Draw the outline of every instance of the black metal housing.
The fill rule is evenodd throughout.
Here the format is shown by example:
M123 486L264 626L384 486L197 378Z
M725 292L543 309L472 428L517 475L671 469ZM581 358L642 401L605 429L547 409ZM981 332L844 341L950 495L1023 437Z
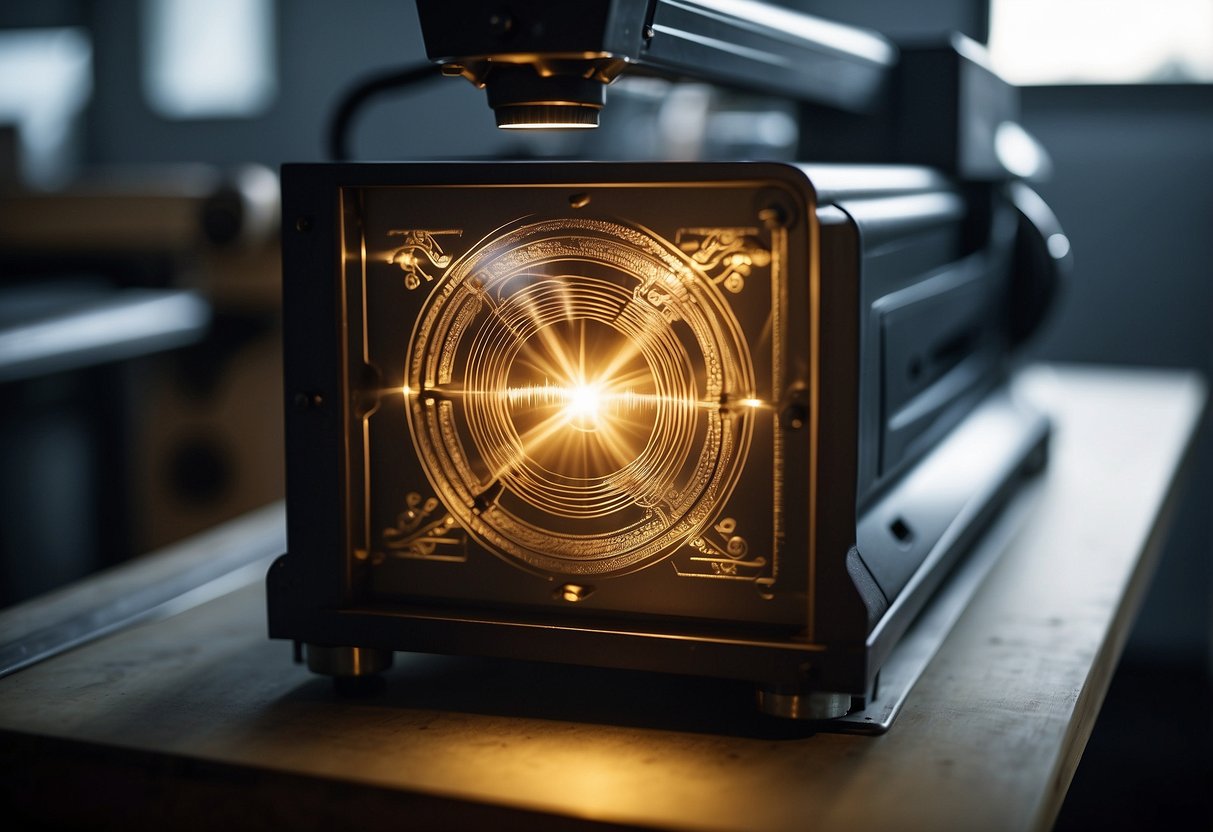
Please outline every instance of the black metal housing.
M841 692L865 701L873 695L878 671L910 621L1019 479L1041 462L1048 431L1045 419L1014 402L1003 389L1010 349L1005 311L1017 220L1009 201L997 200L980 246L966 230L968 211L955 186L932 170L912 167L796 166L753 163L679 164L294 164L283 167L283 225L288 548L268 574L269 635L308 644L509 657L742 679L776 690ZM346 354L352 322L342 256L359 210L349 194L372 190L451 188L493 207L489 193L533 200L536 214L572 213L595 197L665 205L679 189L733 188L747 198L720 201L752 215L754 226L786 235L786 282L778 302L786 316L777 425L785 465L777 492L785 519L782 571L767 613L682 603L663 582L659 594L645 589L645 581L666 581L652 568L614 577L637 607L508 601L509 586L496 576L523 572L490 557L462 564L471 586L483 586L486 600L427 591L379 592L352 539L358 535L351 505L360 486L346 430L352 414L367 412L360 381ZM673 614L662 614L652 598L668 598ZM750 516L749 528L772 519Z
M753 5L738 9L694 0L588 0L572 4L558 0L517 0L505 6L495 0L418 0L417 9L429 59L489 90L491 101L537 104L537 90L549 82L553 88L547 95L551 102L593 103L566 88L570 80L594 79L607 84L628 67L672 77L686 76L863 113L876 104L898 53L881 35L770 5Z

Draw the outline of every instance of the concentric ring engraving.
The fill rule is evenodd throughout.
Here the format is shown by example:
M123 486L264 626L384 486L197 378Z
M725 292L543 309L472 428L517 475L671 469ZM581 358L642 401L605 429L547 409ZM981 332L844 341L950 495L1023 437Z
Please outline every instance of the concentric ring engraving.
M644 229L602 220L564 218L529 223L498 232L452 265L430 293L410 337L405 391L409 432L432 488L458 522L487 550L526 569L549 574L600 575L630 572L662 559L697 536L716 517L745 464L754 416L738 403L754 394L754 373L749 352L731 308L701 268L666 241Z

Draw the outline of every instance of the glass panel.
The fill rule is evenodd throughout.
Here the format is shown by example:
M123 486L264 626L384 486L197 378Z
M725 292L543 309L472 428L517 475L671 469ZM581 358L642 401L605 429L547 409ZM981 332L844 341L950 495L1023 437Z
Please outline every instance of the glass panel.
M665 183L659 186L597 185L362 188L343 191L351 555L370 569L370 591L381 596L537 607L578 603L582 608L771 622L802 616L802 586L794 581L785 598L773 591L784 534L780 493L784 461L777 411L783 395L786 272L789 256L804 264L806 239L764 227L756 214L759 187L753 183Z

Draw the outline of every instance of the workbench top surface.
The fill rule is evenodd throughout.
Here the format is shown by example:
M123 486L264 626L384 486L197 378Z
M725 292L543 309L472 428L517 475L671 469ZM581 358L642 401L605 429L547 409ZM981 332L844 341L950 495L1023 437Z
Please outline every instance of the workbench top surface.
M263 585L249 584L173 616L128 628L0 679L0 760L5 804L49 821L93 818L98 826L186 821L185 826L351 823L385 829L390 818L424 827L564 828L789 829L1035 830L1051 826L1089 735L1155 561L1182 463L1204 409L1205 385L1189 373L1035 366L1018 377L1017 389L1052 415L1054 426L1049 467L1016 501L1027 518L916 686L891 730L881 737L815 733L753 714L751 688L730 682L512 662L399 654L381 692L357 698L336 699L329 682L292 663L289 644L267 640ZM282 510L263 511L255 522L274 529L283 524ZM17 628L10 615L0 628Z

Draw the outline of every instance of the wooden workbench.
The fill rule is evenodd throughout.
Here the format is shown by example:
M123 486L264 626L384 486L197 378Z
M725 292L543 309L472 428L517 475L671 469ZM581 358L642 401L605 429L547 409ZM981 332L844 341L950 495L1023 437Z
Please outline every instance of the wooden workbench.
M1051 464L1038 483L1017 499L1017 510L1028 517L913 691L898 720L884 737L820 734L753 715L750 688L732 683L566 667L400 654L381 691L360 698L336 699L328 682L291 663L289 644L266 640L263 588L255 582L166 618L133 626L0 679L0 800L27 821L107 826L449 828L608 828L916 830L1039 829L1050 827L1082 753L1154 562L1185 457L1204 408L1205 386L1191 374L1038 367L1019 378L1019 389L1054 415ZM250 534L281 533L281 510L260 513ZM10 615L0 622L12 634L20 625Z

